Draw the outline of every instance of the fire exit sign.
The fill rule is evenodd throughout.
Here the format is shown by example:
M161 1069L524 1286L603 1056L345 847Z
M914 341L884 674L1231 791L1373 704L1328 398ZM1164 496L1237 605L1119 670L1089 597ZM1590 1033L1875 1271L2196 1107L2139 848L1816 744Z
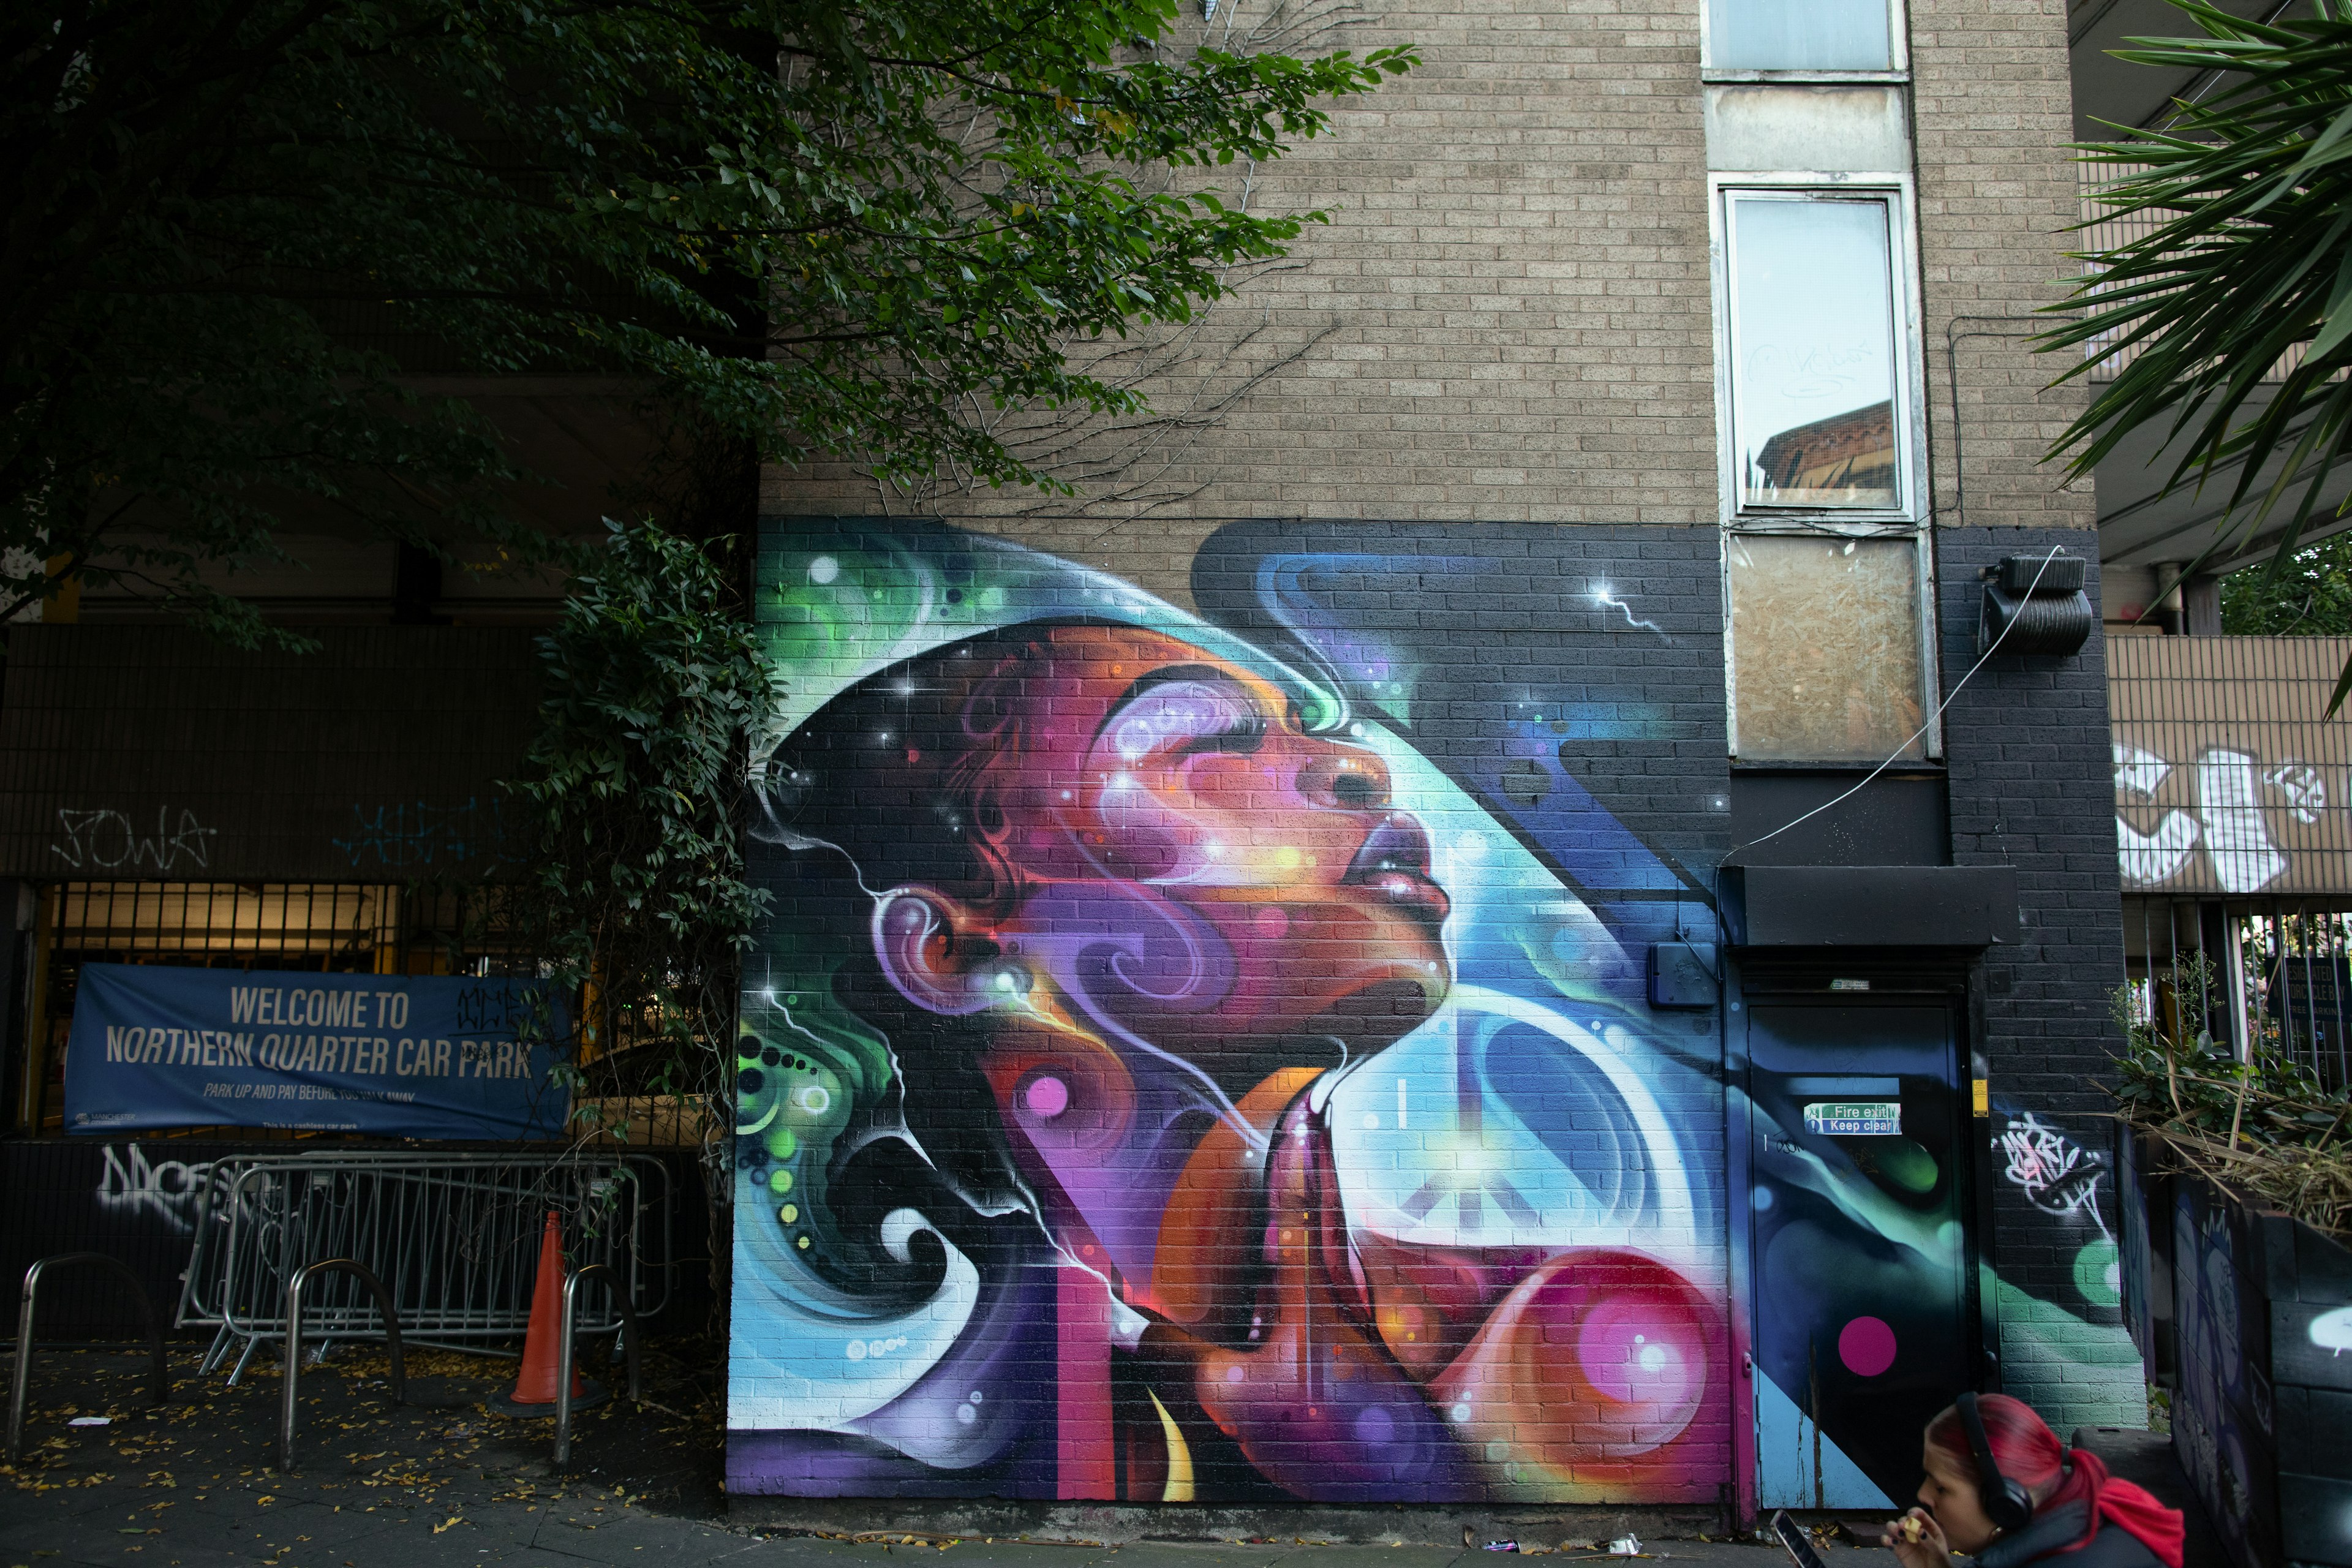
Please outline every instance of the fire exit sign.
M1901 1132L1901 1107L1899 1101L1852 1101L1807 1102L1803 1111L1806 1131L1823 1136L1899 1136Z

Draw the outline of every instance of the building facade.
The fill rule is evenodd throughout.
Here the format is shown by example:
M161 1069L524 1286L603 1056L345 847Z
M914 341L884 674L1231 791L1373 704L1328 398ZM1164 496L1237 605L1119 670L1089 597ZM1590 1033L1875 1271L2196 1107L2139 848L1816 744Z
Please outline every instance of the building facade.
M1103 371L1150 391L1154 416L1104 429L1010 416L999 433L1057 461L1077 495L881 491L852 471L771 473L761 500L757 616L793 695L755 760L751 864L774 900L747 969L739 1097L728 1490L772 1497L1864 1507L1909 1495L1919 1426L1963 1386L2007 1388L2058 1426L2145 1424L2140 1361L2119 1323L2112 1126L2100 1117L2122 957L2092 497L2039 461L2080 403L2027 344L2078 212L2063 5L1528 2L1507 6L1215 9L1209 38L1317 47L1418 42L1424 62L1273 166L1223 174L1255 205L1333 216L1184 331L1108 350ZM2074 639L1983 647L1992 590L2042 600Z
M1400 7L1223 1L1184 25L1222 47L1420 47L1423 62L1272 166L1216 172L1228 198L1331 216L1181 330L1073 352L1152 397L1150 416L1097 426L1034 412L982 416L1076 494L881 490L849 468L766 476L752 586L762 638L791 694L757 751L748 855L773 902L746 968L735 1169L728 1483L732 1497L1652 1506L1696 1514L1894 1501L1916 1485L1917 1426L1967 1385L2021 1394L2060 1428L2145 1421L2140 1361L2119 1323L2112 1126L2099 1116L2125 954L2102 640L1983 646L1993 589L2090 631L2100 602L2092 495L2040 461L2080 403L2028 345L2077 213L2065 17L2056 0L1694 0L1660 11L1590 0ZM393 973L515 958L470 947L450 895L501 866L499 801L536 701L530 639L558 586L458 574L320 528L306 571L245 584L323 646L306 659L226 651L93 600L66 625L13 627L0 719L11 1191L90 1197L171 1288L200 1160L108 1145L45 1187L78 965L102 960ZM542 521L580 530L647 458L623 386L514 379L475 386L539 468L577 479Z

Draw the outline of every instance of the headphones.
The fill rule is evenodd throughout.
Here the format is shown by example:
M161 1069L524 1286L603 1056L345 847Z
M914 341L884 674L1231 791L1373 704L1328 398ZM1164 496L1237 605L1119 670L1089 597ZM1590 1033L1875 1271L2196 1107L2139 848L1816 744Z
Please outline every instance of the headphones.
M2002 1532L2012 1534L2027 1527L2034 1515L2034 1503L2027 1487L2003 1474L1995 1461L1979 1409L1978 1394L1970 1391L1958 1394L1956 1405L1978 1469L1979 1503L1988 1520Z

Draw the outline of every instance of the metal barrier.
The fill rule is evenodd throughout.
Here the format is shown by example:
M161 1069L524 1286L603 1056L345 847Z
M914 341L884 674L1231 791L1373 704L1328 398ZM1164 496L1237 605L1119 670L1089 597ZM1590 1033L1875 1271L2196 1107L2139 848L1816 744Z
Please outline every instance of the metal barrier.
M373 1271L348 1258L330 1258L308 1264L296 1271L287 1287L278 1468L282 1475L293 1473L293 1441L298 1408L301 1330L301 1297L306 1283L316 1274L331 1271L352 1275L365 1284L374 1298L389 1348L393 1404L405 1404L404 1372L400 1325L391 1295Z
M566 1214L569 1254L615 1269L633 1307L650 1316L667 1300L669 1252L668 1172L656 1158L576 1154L428 1154L409 1150L236 1156L215 1163L198 1208L195 1241L175 1321L217 1331L201 1369L207 1375L241 1345L230 1382L236 1383L262 1342L283 1339L285 1281L310 1258L341 1257L358 1260L386 1285L412 1345L466 1341L459 1348L479 1349L481 1341L518 1337L526 1331L544 1214L551 1206ZM369 1304L355 1289L323 1289L308 1336L320 1342L376 1336ZM617 1333L622 1321L608 1309L581 1327L591 1336Z
M617 1273L606 1264L590 1264L572 1272L564 1282L557 1373L556 1415L553 1462L558 1468L569 1464L572 1410L572 1396L575 1347L576 1295L581 1281L593 1274L604 1276L623 1321L623 1342L625 1348L628 1396L633 1404L642 1404L639 1332L636 1315L627 1300Z
M28 1396L38 1285L42 1275L50 1268L97 1263L111 1268L122 1277L141 1304L147 1327L151 1355L151 1386L156 1405L169 1403L170 1384L159 1315L135 1273L122 1261L106 1254L83 1252L47 1257L37 1260L26 1271L22 1287L20 1315L5 1452L11 1463L21 1458L25 1418Z

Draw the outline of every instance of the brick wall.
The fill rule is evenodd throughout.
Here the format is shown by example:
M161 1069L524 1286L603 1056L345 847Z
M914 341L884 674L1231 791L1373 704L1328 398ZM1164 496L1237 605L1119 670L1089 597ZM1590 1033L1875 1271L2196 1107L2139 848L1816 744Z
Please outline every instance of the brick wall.
M1817 1416L1830 1500L1864 1507L1914 1484L1884 1431L1924 1423L1963 1375L1949 1319L1964 1180L1948 1162L1861 1161L1807 1130L1779 1080L1726 1100L1719 1015L1650 1005L1643 964L1653 943L1712 938L1708 887L1730 837L1714 531L1598 525L1270 521L1226 526L1203 542L1189 574L1199 619L1116 579L975 532L866 521L776 520L761 542L761 633L793 693L752 826L751 871L776 900L753 952L742 1088L730 1408L731 1493L1209 1500L1701 1503L1729 1477L1751 1387L1759 1427L1811 1452ZM1949 718L1955 861L2018 866L2027 943L1985 965L1979 1009L1997 1099L1989 1122L1997 1344L2012 1384L2059 1418L2120 1422L2137 1389L2107 1284L2112 1190L2089 1106L2118 951L2096 649L2072 660L1997 660L1958 694ZM1942 535L1946 680L1969 669L1978 567L2073 532L1970 529ZM1526 1336L1584 1344L1621 1293L1667 1359L1570 1377ZM1742 1342L1725 1247L1754 1230L1774 1337L1745 1380L1722 1379ZM1351 909L1385 867L1446 899L1443 957L1412 927ZM1868 1030L1822 1070L1916 1073ZM1895 1247L1864 1220L1891 1202L1950 1256ZM1349 1369L1346 1389L1298 1382L1285 1359L1310 1342ZM1577 1434L1623 1428L1638 1458L1607 1462ZM1678 1389L1672 1414L1642 1396L1651 1370Z
M11 630L5 706L0 706L0 873L37 879L252 880L390 880L435 874L488 875L504 854L496 784L519 763L541 690L530 629L510 627L329 627L313 632L321 646L311 653L247 652L175 626L33 626Z
M2012 865L2018 868L2022 942L1988 955L1982 970L1982 1040L1991 1088L1989 1162L1992 1205L1998 1339L2006 1389L2033 1403L2054 1426L2145 1424L2146 1405L2138 1357L2121 1325L2116 1264L2116 1124L2103 1117L2118 1032L2107 1008L2124 973L2103 638L2095 634L2079 655L2066 658L1996 656L1953 698L1946 717L1954 863ZM1980 570L2014 552L2040 556L2056 545L2084 555L2090 542L2075 531L1972 528L1938 531L1944 679L1948 690L1978 662L1975 631ZM2094 558L2088 586L2095 605L2099 588Z
M1706 180L1696 3L1659 10L1600 0L1518 0L1496 5L1368 6L1323 46L1420 45L1423 68L1336 111L1328 134L1250 175L1257 210L1329 209L1332 224L1307 227L1286 262L1248 279L1143 384L1177 427L1111 433L1077 445L1061 466L1082 491L1067 500L983 490L911 497L913 507L1102 567L1182 604L1193 550L1223 520L1268 516L1462 521L1712 522L1718 511ZM2023 344L2036 308L2057 299L2074 191L2063 1L1923 0L1913 8L1914 124L1933 489L1939 519L1981 525L2090 526L2091 495L2038 460L2082 401L2078 389L2044 390L2063 366ZM769 476L762 507L770 515L902 512L909 503L842 471ZM1119 372L1151 368L1147 355L1124 354Z
M2075 169L2065 148L2074 137L2063 0L1910 0L1915 135L1936 505L1939 521L1979 526L2093 527L2095 508L2089 479L2062 487L2063 470L2039 460L2086 401L2082 382L2048 389L2068 361L2032 353L2027 338L2045 324L2033 311L2065 297L2062 279L2078 268L2062 254L2076 243L2064 230L2080 216Z
M1105 369L1141 376L1165 422L1079 438L1064 465L1075 499L948 491L887 497L843 470L766 477L769 570L762 615L814 631L793 722L880 664L936 645L900 642L906 609L992 584L1003 620L1024 594L1076 595L1055 610L1243 636L1244 660L1271 656L1305 673L1388 662L1444 700L1404 713L1360 690L1360 708L1421 758L1426 786L1463 788L1633 951L1706 914L1673 875L1647 891L1591 881L1584 861L1706 866L1724 847L1721 668L1714 345L1697 10L1558 0L1546 4L1372 8L1316 46L1418 43L1424 67L1336 115L1329 135L1251 176L1254 206L1333 211L1172 350L1126 351ZM2119 975L2103 691L2095 651L2057 669L1996 666L1948 714L1955 861L2020 866L2028 946L1985 967L1978 1003L1999 1096L1988 1153L1997 1215L1993 1314L2012 1390L2043 1400L2053 1420L2133 1421L2136 1388L2095 1245L2112 1225L2105 1138L2088 1121L2108 989ZM2024 342L2035 309L2062 296L2063 226L2074 216L2063 4L1917 0L1910 24L1924 366L1947 682L1972 663L1977 565L2035 541L2091 541L2092 499L2038 461L2081 401ZM835 1387L834 1368L745 1377L740 1316L736 1387L759 1390L736 1420L735 1490L1148 1498L1171 1482L1150 1444L1089 1447L1139 1419L1136 1374L1065 1360L1105 1331L1064 1268L991 1286L1037 1325L1016 1354L1045 1373L990 1475L940 1462L985 1414L894 1417L895 1395L828 1415L829 1436L777 1412ZM1443 1402L1426 1487L1388 1495L1565 1501L1679 1496L1680 1480L1591 1478L1534 1458L1528 1430L1470 1434ZM913 510L971 531L905 554L871 605L783 608L842 533L833 518ZM1205 1401L1170 1410L1171 1429L1201 1434L1192 1497L1303 1495L1286 1461L1256 1462L1247 1414ZM996 1194L992 1220L953 1246L1000 1247L1017 1204L990 1170L949 1162L948 1183ZM1570 695L1545 683L1563 647L1640 657ZM938 803L899 789L874 795L864 831L910 826ZM1699 1163L1722 1156L1722 1110L1694 1100L1677 1124ZM1884 1438L1828 1410L1822 1429L1863 1460ZM944 1088L982 1110L1012 1091L978 1075ZM1627 602L1594 643L1601 573ZM812 1072L818 1057L777 1036L775 1068ZM867 731L908 741L877 692ZM1104 575L1019 564L1032 550ZM1599 839L1559 838L1570 805ZM767 1346L795 1345L798 1328L768 1325ZM1332 1498L1374 1483L1334 1471ZM954 910L908 913L956 931ZM933 673L908 677L915 714ZM1485 685L1439 679L1457 663Z
M928 508L1126 576L1181 604L1193 548L1225 518L1267 516L1504 521L1711 521L1717 513L1710 300L1696 7L1665 10L1580 0L1507 0L1493 5L1362 6L1359 22L1322 42L1360 49L1409 40L1421 46L1423 68L1335 113L1329 132L1251 176L1255 210L1331 210L1294 245L1291 264L1265 272L1215 309L1183 361L1147 384L1159 408L1212 422L1149 438L1150 457L1132 471L1117 467L1121 450L1146 447L1142 435L1096 441L1069 465L1105 464L1075 503L992 494L929 497ZM879 510L874 488L835 476L814 483L771 476L769 511Z
M1652 1008L1643 963L1653 942L1711 938L1706 869L1726 847L1724 716L1714 533L1698 530L1323 522L1235 526L1206 542L1192 575L1205 620L1048 557L968 534L867 523L772 525L761 549L761 635L794 691L793 732L763 765L750 871L775 900L751 953L741 1064L730 1408L730 1495L1718 1506L1743 1415L1730 1323L1719 1023L1713 1006Z

